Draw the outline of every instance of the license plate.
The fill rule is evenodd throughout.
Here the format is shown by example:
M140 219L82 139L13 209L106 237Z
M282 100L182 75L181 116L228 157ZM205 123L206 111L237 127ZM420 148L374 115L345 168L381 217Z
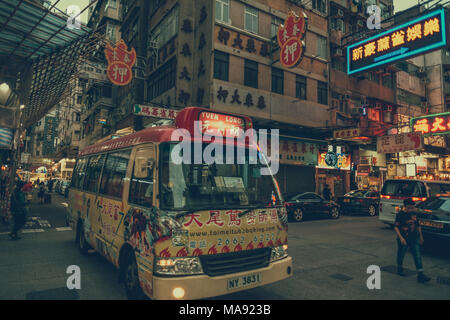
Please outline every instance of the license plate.
M228 290L232 290L245 287L252 285L256 283L260 283L262 280L262 274L260 273L255 273L257 274L252 274L235 278L227 280L227 288Z
M350 202L350 199L344 199L344 202L348 202L346 203Z
M443 225L444 224L431 221L423 220L419 220L419 224L423 226L436 228L441 229L443 229Z

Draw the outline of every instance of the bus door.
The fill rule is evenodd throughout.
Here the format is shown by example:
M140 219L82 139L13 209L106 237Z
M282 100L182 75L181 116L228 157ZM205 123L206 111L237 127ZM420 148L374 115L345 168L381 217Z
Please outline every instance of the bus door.
M100 183L99 190L96 202L99 210L99 215L98 219L100 220L99 227L101 227L101 238L105 241L107 246L112 246L117 252L117 242L115 240L120 223L123 221L125 215L124 196L124 192L126 189L127 174L129 169L129 165L131 153L131 149L108 153L105 162ZM110 251L106 251L107 255L111 255Z
M136 149L131 175L129 191L127 200L129 209L127 213L124 229L124 234L125 240L132 244L138 254L146 256L151 254L152 239L147 224L150 223L150 216L155 205L155 183L154 179L156 170L156 156L155 145L151 144Z
M102 233L102 226L100 216L100 208L98 200L98 189L104 162L106 157L105 153L100 155L94 155L89 157L89 161L87 167L83 190L84 192L83 198L84 210L83 220L86 238L91 245L96 248L98 247L97 239Z

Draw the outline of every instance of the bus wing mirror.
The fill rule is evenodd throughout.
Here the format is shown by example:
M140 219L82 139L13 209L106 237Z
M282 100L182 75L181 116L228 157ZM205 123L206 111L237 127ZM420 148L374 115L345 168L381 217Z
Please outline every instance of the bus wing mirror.
M153 170L154 165L154 161L150 159L144 158L136 158L135 172L134 175L137 178L148 178Z

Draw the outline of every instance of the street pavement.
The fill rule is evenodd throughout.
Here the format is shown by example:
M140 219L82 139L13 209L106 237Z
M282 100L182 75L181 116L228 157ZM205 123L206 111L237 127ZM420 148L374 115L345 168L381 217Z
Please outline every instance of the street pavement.
M294 259L294 274L292 278L273 284L243 292L217 297L212 299L247 300L292 300L331 299L336 300L347 299L351 300L406 299L450 299L450 246L435 239L426 239L427 245L423 254L424 272L432 278L428 284L417 283L412 256L408 253L405 259L406 277L400 277L395 274L396 243L394 231L380 223L377 217L355 216L344 216L337 220L322 219L289 224L289 253ZM97 253L91 253L86 256L79 254L74 241L75 233L66 226L66 216L67 198L52 193L52 204L40 205L33 203L30 207L30 218L20 240L12 241L8 236L8 226L0 225L0 299L90 300L94 299L115 300L126 299L123 287L117 281L118 273L116 269ZM78 265L81 270L81 290L68 290L65 284L69 275L65 271L69 265ZM366 270L371 264L381 267L381 289L368 290L366 283L369 275Z

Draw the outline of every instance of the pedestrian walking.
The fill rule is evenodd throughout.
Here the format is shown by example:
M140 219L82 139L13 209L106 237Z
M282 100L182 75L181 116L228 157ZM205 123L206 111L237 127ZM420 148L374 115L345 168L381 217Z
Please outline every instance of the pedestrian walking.
M48 189L49 193L51 193L53 188L54 181L52 178L48 183Z
M422 231L417 219L417 213L414 205L414 201L410 198L404 199L404 207L396 216L395 225L394 229L397 235L398 250L397 251L397 272L400 276L404 276L403 261L406 253L409 248L414 260L415 265L418 273L417 278L418 282L426 282L431 280L423 273L423 269L421 253L421 246L424 242Z
M28 210L26 206L25 194L22 190L24 183L20 179L17 183L15 188L11 196L11 212L13 219L13 227L10 236L12 240L17 240L21 238L17 234L24 225L25 225L27 213Z
M39 202L40 204L44 204L45 190L45 186L43 182L41 182L39 186L38 196Z
M327 200L331 200L331 198L332 194L330 189L329 188L328 184L325 184L322 194L324 199Z

